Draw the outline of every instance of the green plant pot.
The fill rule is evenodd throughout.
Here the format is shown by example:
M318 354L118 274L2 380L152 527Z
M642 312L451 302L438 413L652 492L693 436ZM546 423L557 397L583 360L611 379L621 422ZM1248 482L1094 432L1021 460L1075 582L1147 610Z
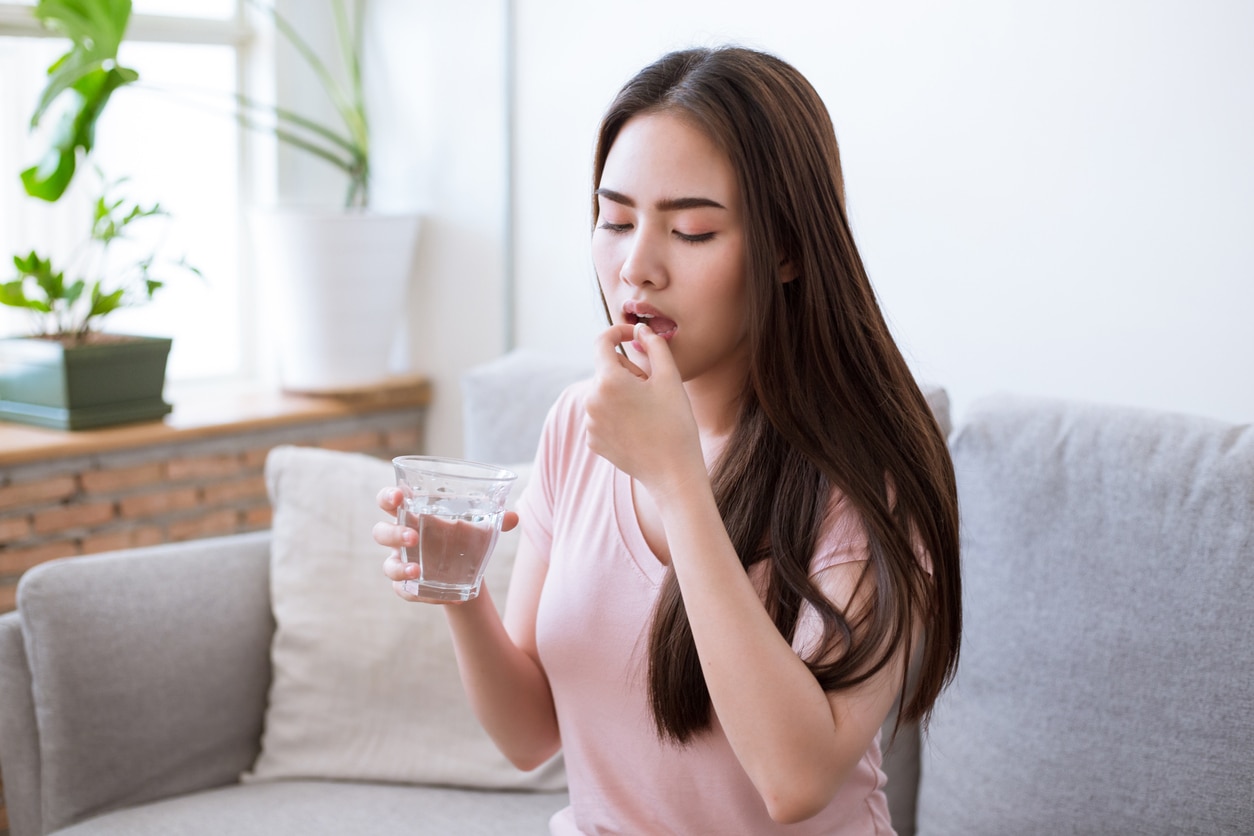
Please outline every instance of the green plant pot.
M0 339L0 419L56 429L79 430L160 418L173 409L163 398L166 364L172 340L168 338L136 337L112 337L106 342L67 346L47 338Z

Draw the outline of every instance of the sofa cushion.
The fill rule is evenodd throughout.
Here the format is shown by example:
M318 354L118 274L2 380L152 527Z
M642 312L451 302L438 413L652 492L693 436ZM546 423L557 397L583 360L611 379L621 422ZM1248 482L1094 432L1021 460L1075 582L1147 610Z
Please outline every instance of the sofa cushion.
M964 635L958 678L936 709L924 758L919 805L920 834L1254 833L1254 759L1254 641L1254 427L1126 408L1005 397L979 402L951 442L961 501L964 574Z
M315 778L517 789L553 789L565 786L560 757L531 773L518 771L500 754L471 711L460 681L442 606L406 602L395 595L381 570L386 551L372 541L372 526L386 517L374 503L378 491L396 480L389 462L361 455L283 445L269 453L265 473L273 507L271 593L276 626L272 650L273 673L260 756L242 781ZM484 580L498 608L503 605L518 535L516 531L501 535ZM509 506L513 507L530 471L530 464L515 467L520 479L511 492Z
M335 836L383 834L461 834L465 836L511 836L547 833L549 818L569 802L565 792L497 792L447 788L313 781L283 781L231 786L187 795L111 813L56 832L55 836L266 836L289 833L304 836Z

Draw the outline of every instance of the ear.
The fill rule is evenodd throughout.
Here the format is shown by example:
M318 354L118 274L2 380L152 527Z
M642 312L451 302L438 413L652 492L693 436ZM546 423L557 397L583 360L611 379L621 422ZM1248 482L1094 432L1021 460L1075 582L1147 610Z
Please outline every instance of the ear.
M800 276L800 272L793 264L792 259L784 258L780 260L777 271L778 278L781 284L789 283Z

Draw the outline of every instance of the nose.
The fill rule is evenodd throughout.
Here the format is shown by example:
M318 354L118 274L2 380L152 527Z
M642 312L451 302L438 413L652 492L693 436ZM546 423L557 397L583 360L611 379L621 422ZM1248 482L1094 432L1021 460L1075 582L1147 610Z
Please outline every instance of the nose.
M661 248L646 230L639 230L630 243L624 260L619 271L620 279L626 283L635 287L650 286L656 289L660 289L669 283L668 275Z

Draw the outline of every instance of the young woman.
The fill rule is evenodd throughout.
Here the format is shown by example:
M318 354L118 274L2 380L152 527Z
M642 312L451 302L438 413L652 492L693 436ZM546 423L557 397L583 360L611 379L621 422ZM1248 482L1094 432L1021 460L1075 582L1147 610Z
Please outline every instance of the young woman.
M563 749L573 803L552 820L553 833L891 833L880 763L879 728L900 695L903 720L924 719L955 669L961 631L957 500L946 442L889 333L855 247L846 216L838 150L830 118L818 95L796 69L765 53L728 48L674 52L643 70L622 89L603 120L595 157L592 252L610 325L595 345L595 378L567 389L548 416L532 482L519 503L523 533L502 622L488 595L446 609L465 686L479 718L507 758L527 770ZM384 568L399 594L417 571L392 552ZM394 550L413 532L381 523L374 538ZM394 515L399 494L386 488L379 506Z

